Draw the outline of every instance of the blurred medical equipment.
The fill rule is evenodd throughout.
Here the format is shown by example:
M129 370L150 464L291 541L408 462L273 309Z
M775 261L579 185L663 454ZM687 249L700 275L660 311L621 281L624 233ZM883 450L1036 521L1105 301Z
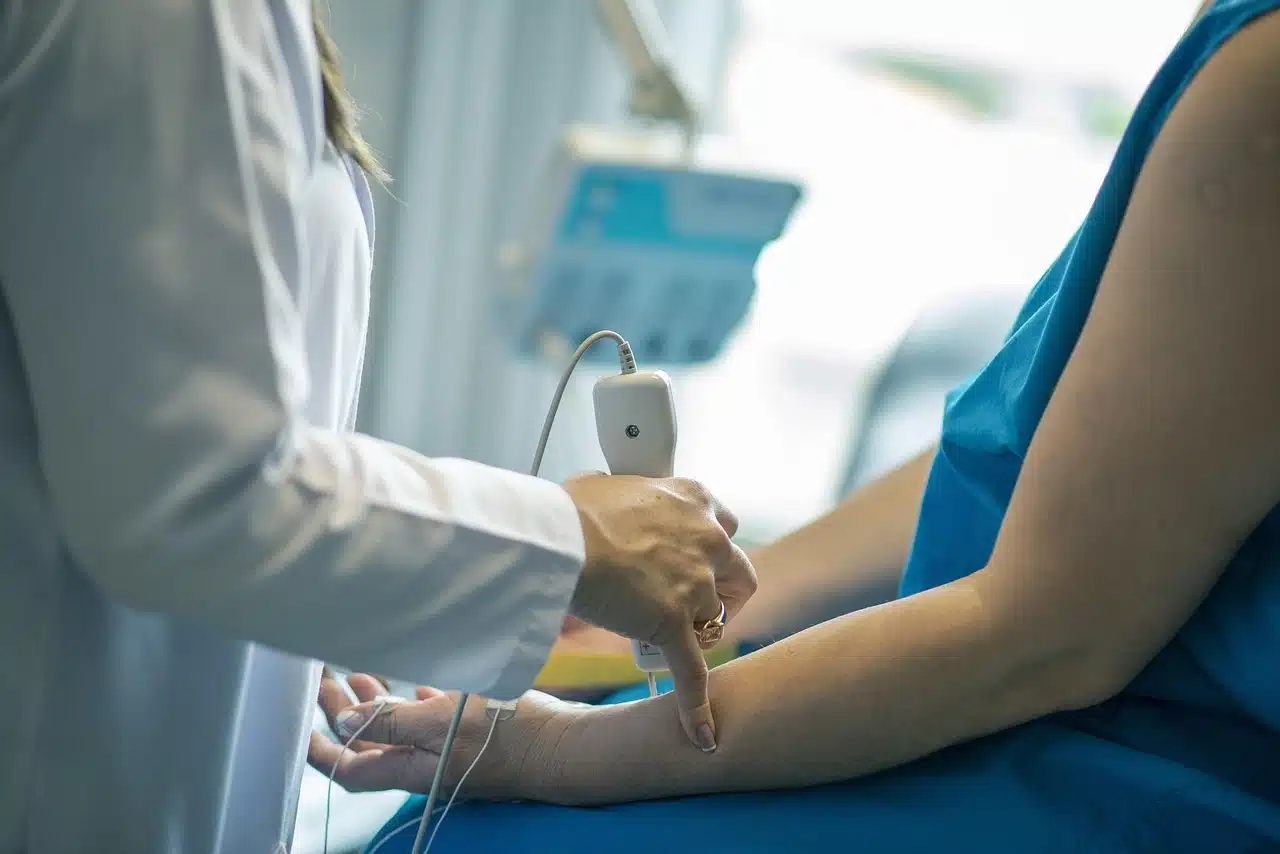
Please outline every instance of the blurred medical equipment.
M651 1L598 0L597 8L632 77L630 114L658 126L631 130L571 126L562 135L544 180L531 200L524 233L501 249L499 313L521 355L540 359L600 328L616 329L631 341L638 357L652 363L683 366L713 360L747 314L755 292L754 268L762 250L782 233L802 193L798 184L739 163L727 147L702 138L700 112L676 72L661 23ZM590 363L608 359L603 351L587 355Z
M682 129L691 145L698 133L700 120L699 110L690 95L672 58L663 24L653 3L630 0L597 0L596 8L615 46L622 55L632 76L630 111L633 116L674 123Z

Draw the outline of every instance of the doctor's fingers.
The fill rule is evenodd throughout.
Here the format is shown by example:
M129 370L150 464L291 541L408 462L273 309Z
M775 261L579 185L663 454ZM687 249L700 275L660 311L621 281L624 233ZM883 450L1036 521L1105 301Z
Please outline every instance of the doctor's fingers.
M413 792L425 791L434 775L438 756L415 748L380 746L359 751L336 744L319 733L312 732L307 759L313 768L346 790L353 793L398 790Z
M715 729L708 689L708 669L693 626L686 626L682 631L660 646L671 673L682 728L691 742L705 752L714 751L716 746Z
M750 559L744 550L735 543L730 543L730 548L722 561L714 567L717 593L725 609L726 619L732 619L745 605L758 589L758 576Z
M735 514L722 504L714 496L710 496L710 502L712 511L718 523L730 538L735 536L739 527L739 522Z

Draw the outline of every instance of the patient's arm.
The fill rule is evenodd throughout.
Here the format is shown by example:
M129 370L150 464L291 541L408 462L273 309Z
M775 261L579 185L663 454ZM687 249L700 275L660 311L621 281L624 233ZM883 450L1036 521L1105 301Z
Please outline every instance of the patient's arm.
M805 626L807 617L822 603L836 599L862 608L891 600L895 595L915 530L921 497L935 451L933 447L851 495L830 513L767 546L750 552L760 580L756 594L729 626L727 637L738 640L769 638Z
M556 798L581 801L804 785L855 777L1054 712L1094 704L1118 692L1165 646L1203 600L1245 537L1280 500L1280 339L1275 330L1280 307L1280 14L1268 15L1240 33L1198 75L1166 123L1143 168L1085 327L1034 436L991 558L983 570L961 581L831 621L715 670L710 684L720 750L708 757L684 744L673 704L667 697L578 716L561 744Z

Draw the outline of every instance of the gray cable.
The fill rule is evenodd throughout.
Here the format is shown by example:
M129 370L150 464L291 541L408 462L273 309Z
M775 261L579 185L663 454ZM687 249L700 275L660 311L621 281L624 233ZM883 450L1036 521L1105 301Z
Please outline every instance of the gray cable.
M632 350L628 342L618 333L608 330L602 330L593 334L583 341L574 353L563 371L547 412L531 466L530 475L538 476L555 417L568 384L578 363L590 348L600 341L607 339L615 341L618 347L621 372L625 374L635 373L636 365ZM412 850L412 854L424 854L423 845L434 809L439 796L454 740L470 695L466 693L461 693L442 746L439 760ZM473 767L480 759L479 753L473 763Z
M425 839L430 817L432 816L439 794L454 740L469 697L468 693L461 693L443 743L439 760L412 849L413 854L422 854L422 846Z
M571 357L559 380L546 415L531 467L530 474L537 476L540 468L555 417L568 384L579 361L592 346L602 340L610 339L616 342L618 346L621 372L625 374L635 373L636 363L629 343L618 333L606 329L593 334L583 341Z

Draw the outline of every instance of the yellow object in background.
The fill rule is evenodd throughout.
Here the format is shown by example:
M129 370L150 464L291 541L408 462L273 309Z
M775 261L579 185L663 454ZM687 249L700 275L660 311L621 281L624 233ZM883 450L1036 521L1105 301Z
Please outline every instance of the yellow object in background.
M622 688L642 683L646 680L645 673L635 666L630 654L580 652L564 650L553 650L545 666L536 679L534 687L549 693ZM709 667L717 666L738 657L734 644L725 644L723 648L713 649L705 654Z

